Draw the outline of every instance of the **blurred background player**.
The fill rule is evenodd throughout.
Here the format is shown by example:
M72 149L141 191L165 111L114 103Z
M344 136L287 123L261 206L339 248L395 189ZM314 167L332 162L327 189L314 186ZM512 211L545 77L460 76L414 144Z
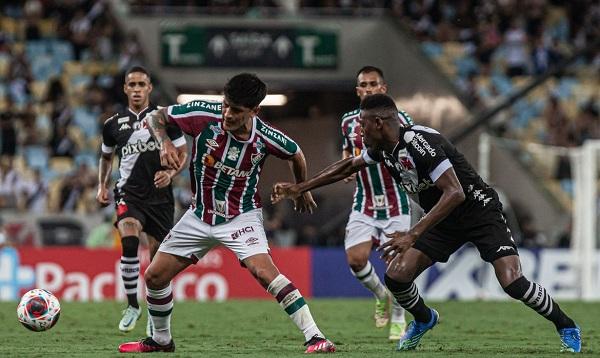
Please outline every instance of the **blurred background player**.
M140 261L138 255L139 238L142 232L146 232L151 260L160 243L173 225L174 201L170 180L182 169L164 169L161 165L159 154L160 145L152 138L147 128L146 116L158 108L150 103L150 95L152 88L150 75L143 67L135 66L126 72L123 90L127 96L128 102L127 112L115 114L104 122L101 155L99 165L99 181L96 199L102 205L109 205L108 185L110 181L114 152L119 156L119 177L114 190L117 215L116 225L121 236L122 252L120 268L128 305L119 324L119 330L123 332L131 331L142 314L137 298L137 285L140 269ZM176 149L181 164L186 161L187 147L185 138L178 127L173 126L168 129L168 135ZM151 333L151 321L148 319L147 332Z
M414 317L397 346L398 351L412 350L416 348L422 336L439 322L439 313L425 304L414 281L424 271L436 262L447 262L450 256L468 241L475 245L482 259L492 265L498 281L507 295L522 302L555 325L561 340L561 352L581 352L580 329L570 317L565 314L543 286L529 280L523 275L516 245L502 212L502 205L495 190L485 183L462 154L444 137L434 129L419 125L406 126L398 120L396 106L392 98L384 94L377 94L365 98L361 103L360 121L365 144L369 149L360 157L339 161L331 165L309 180L299 184L275 184L271 201L276 202L285 197L293 199L306 191L341 180L369 165L383 162L397 183L401 184L407 192L418 195L420 203L426 214L406 232L397 232L386 235L392 239L380 246L382 256L389 263L385 278L386 284L395 297Z
M406 325L403 308L396 302L379 278L369 259L372 248L387 240L386 234L398 231L406 231L410 228L411 220L410 199L400 186L394 183L393 179L382 164L374 164L363 169L343 181L348 182L356 178L356 186L352 210L346 228L345 247L347 260L353 275L369 290L374 294L376 301L374 319L377 328L385 327L389 319L388 307L391 301L391 319L389 339L398 340L402 335ZM360 155L364 148L359 122L360 109L343 114L341 126L343 139L342 159ZM365 66L358 71L357 76L356 94L362 100L369 95L388 92L382 70L372 66ZM414 124L412 120L405 112L399 112L399 118L406 125Z
M306 161L300 148L290 137L258 118L259 106L267 92L266 85L255 75L244 73L232 77L225 86L223 102L194 101L161 109L150 120L150 126L156 139L161 145L161 162L166 166L179 168L182 164L165 128L172 123L196 139L189 171L195 176L192 186L194 197L191 206L166 237L144 275L147 288L147 301L154 328L152 336L137 342L124 343L119 346L119 352L173 352L175 348L170 329L170 320L173 307L172 279L180 272L200 259L215 246L221 244L230 249L263 287L272 294L304 335L307 348L305 353L335 352L335 345L325 338L314 321L307 304L297 288L277 268L272 261L264 228L258 185L261 170L267 156L271 154L289 162L297 183L306 180ZM295 200L295 210L311 212L316 205L308 191Z

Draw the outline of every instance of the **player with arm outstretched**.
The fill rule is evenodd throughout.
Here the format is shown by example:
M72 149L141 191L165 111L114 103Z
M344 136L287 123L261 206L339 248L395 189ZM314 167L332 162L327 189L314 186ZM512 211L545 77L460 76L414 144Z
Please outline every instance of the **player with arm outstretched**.
M154 335L141 341L125 343L119 346L119 352L141 352L174 351L175 347L171 336L170 321L173 304L173 296L170 282L179 272L200 259L215 246L221 244L231 250L256 279L278 302L303 334L306 342L306 353L335 352L335 347L318 328L302 295L290 280L279 271L272 261L264 228L258 183L264 162L268 154L289 161L296 183L306 180L306 162L300 148L291 138L258 117L259 105L266 96L266 85L255 75L244 73L233 77L225 84L223 103L195 101L162 109L152 119L151 128L156 139L161 145L161 159L164 166L178 168L180 162L174 147L166 133L166 127L172 123L194 138L190 168L193 197L192 205L164 240L144 276L147 288L147 300L154 326ZM307 191L295 198L295 209L301 212L311 212L316 205Z
M500 285L509 296L521 301L554 324L561 339L561 351L579 352L581 348L580 329L571 318L566 315L543 287L523 276L516 246L502 214L502 206L495 191L484 182L460 152L446 139L434 129L422 126L403 126L398 120L395 102L383 93L364 98L361 104L360 120L365 143L369 149L359 157L346 159L333 164L314 178L299 184L275 184L271 201L276 202L284 198L294 198L306 191L341 180L371 164L379 162L383 163L395 179L409 193L417 195L426 215L406 232L397 232L390 235L391 239L380 247L383 256L389 263L385 278L386 284L400 304L415 317L400 340L396 349L403 351L414 349L424 334L438 323L439 315L436 311L426 306L414 282L421 273L435 262L444 262L466 242L471 242L477 247L483 260L492 264Z
M172 178L180 172L183 167L172 169L162 168L159 153L160 145L152 138L147 127L147 116L158 108L149 102L152 85L150 75L144 68L137 66L128 70L125 76L124 91L128 99L128 110L114 115L104 122L99 167L99 181L96 199L102 205L109 205L108 189L112 172L113 158L116 152L119 159L119 177L114 190L117 215L116 225L121 238L122 253L120 268L128 305L119 324L119 331L126 332L132 331L141 315L141 311L137 298L137 285L140 268L138 253L139 240L141 233L146 232L151 259L154 255L160 243L173 225L174 215L174 200L171 184ZM170 126L167 133L176 149L176 155L180 163L186 162L187 154L186 140L179 128ZM148 319L147 332L152 330L150 318Z
M390 321L389 339L398 340L404 332L406 326L404 310L391 295L379 278L369 259L373 247L377 247L388 240L387 234L399 231L408 231L411 223L411 201L400 185L395 182L383 164L378 163L366 167L344 180L346 182L357 181L351 213L346 228L346 234L344 242L347 260L351 272L361 284L375 295L375 326L379 328L384 327ZM359 109L343 114L341 125L343 139L342 158L359 157L365 148L360 134ZM382 70L372 66L365 66L357 72L356 94L361 100L370 95L387 92L387 87ZM413 124L412 119L405 112L399 111L398 116L401 122L407 125ZM389 307L391 312L391 318L388 312Z

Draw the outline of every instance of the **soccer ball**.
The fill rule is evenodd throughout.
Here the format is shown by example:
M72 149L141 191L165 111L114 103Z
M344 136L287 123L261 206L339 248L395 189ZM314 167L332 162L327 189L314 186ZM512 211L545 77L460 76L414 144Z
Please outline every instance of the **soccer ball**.
M60 304L57 298L49 291L42 289L33 289L24 294L17 308L17 316L20 323L24 325L27 329L38 332L48 330L54 326L58 321L60 314Z

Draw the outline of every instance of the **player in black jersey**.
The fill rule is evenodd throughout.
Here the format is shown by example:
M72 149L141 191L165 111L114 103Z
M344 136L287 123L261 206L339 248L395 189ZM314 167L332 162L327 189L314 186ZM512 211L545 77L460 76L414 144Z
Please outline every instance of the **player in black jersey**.
M397 115L398 111L393 100L385 94L376 94L362 99L360 121L364 142L369 149L359 157L349 158L336 162L308 181L298 184L279 183L274 186L272 201L276 202L284 198L294 198L306 191L341 180L372 163L382 162L396 180L408 193L416 194L426 215L406 232L396 232L390 235L392 239L381 246L382 255L388 262L385 282L399 303L415 317L398 343L397 350L415 349L423 334L437 324L439 316L436 311L426 306L413 281L434 262L446 262L451 254L467 242L474 243L483 259L493 265L499 283L508 295L523 302L538 313L554 323L562 341L561 351L579 352L581 348L580 328L565 314L542 286L528 280L523 275L517 249L502 214L502 206L495 191L484 182L464 157L450 142L434 129L418 125L402 126Z
M119 324L119 329L123 332L131 331L142 314L137 298L137 284L140 268L138 253L139 238L142 232L146 233L151 260L156 252L160 243L173 225L174 213L174 200L171 184L172 178L180 172L184 165L176 170L166 170L161 167L159 154L160 146L149 133L145 119L148 114L158 108L150 104L149 96L152 90L152 85L149 73L142 67L136 66L127 71L125 76L124 91L128 99L128 107L126 112L114 115L104 122L101 155L99 165L99 182L96 200L103 205L109 205L108 188L112 170L113 157L116 151L119 158L119 177L114 190L117 215L116 225L121 236L122 252L120 268L128 305ZM168 134L177 148L180 163L185 163L187 155L186 141L180 128L174 127L169 129ZM147 331L151 332L151 320L148 320Z

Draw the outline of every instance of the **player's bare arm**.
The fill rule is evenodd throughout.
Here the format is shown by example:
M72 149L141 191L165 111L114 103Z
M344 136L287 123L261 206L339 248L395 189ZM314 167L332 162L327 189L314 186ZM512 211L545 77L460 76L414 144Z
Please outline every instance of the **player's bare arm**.
M113 153L101 153L99 164L98 189L96 199L103 207L109 204L108 189L109 184L112 170Z
M297 198L303 193L316 188L337 182L346 178L352 174L367 166L366 163L362 157L353 157L349 158L343 159L330 165L314 177L307 181L298 184L284 183L276 183L273 188L271 199L272 203L276 203L283 199L293 199Z
M397 255L401 255L412 246L419 236L440 222L465 200L465 194L453 168L448 168L438 179L435 183L436 187L442 191L442 195L439 200L428 213L421 218L408 232L397 232L385 235L391 238L391 240L381 245L377 250L382 252L382 258L388 262L395 258Z
M179 170L182 165L176 148L171 141L167 134L167 126L169 123L169 119L166 108L162 108L149 115L148 128L151 134L161 146L160 154L161 166L174 170Z
M307 173L307 164L304 156L302 151L300 151L287 161L294 176L296 183L300 183L306 181ZM312 213L317 206L310 192L306 192L294 199L295 210L301 212L307 212Z
M344 149L342 152L342 159L346 159L352 157L353 157L352 152L348 150ZM352 174L346 178L344 178L344 182L347 183L352 182L356 177L356 173L354 173Z
M187 145L183 145L176 148L178 157L181 164L178 169L170 169L158 171L155 174L154 181L154 185L158 188L162 188L166 187L171 183L172 179L176 176L185 168L187 160Z

